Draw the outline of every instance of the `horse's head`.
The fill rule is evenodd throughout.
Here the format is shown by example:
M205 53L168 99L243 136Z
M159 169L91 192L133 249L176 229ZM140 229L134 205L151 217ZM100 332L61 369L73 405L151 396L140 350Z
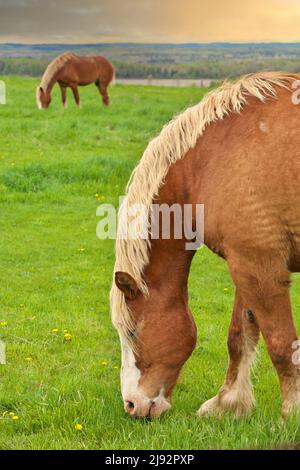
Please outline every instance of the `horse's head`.
M51 97L50 92L46 91L40 86L38 86L36 92L37 105L39 109L43 109L48 108L51 102Z
M144 295L139 289L135 281L128 273L116 272L115 277L115 284L124 294L127 307L130 311L133 325L131 331L127 332L132 337L129 343L124 337L124 333L118 327L121 340L122 354L121 386L125 409L133 417L158 416L171 407L170 398L181 369L195 347L196 333L195 325L187 304L187 292L178 290L177 295L170 295L168 279L163 286L159 283L147 283L148 295Z

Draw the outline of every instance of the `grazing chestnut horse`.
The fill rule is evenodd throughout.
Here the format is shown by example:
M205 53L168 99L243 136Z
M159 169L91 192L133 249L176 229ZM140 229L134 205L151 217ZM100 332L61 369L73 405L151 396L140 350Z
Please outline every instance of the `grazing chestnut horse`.
M121 386L125 409L132 416L158 416L170 407L170 397L182 367L194 349L196 340L196 327L188 305L188 278L191 261L195 252L186 249L185 237L155 238L149 233L149 220L153 203L171 205L204 204L204 243L214 252L226 260L235 286L235 297L228 339L229 363L225 381L218 394L200 407L199 416L231 411L239 415L248 412L254 404L250 375L250 367L261 331L279 377L283 402L282 411L285 416L293 409L300 410L300 364L294 360L297 335L293 321L289 294L290 272L300 272L300 109L294 99L296 80L300 77L268 72L246 76L233 84L226 84L206 96L200 103L181 114L162 130L161 134L150 143L132 176L122 208L116 245L116 260L113 285L111 293L112 318L121 338L122 356ZM140 220L149 237L122 236L131 219L123 217L135 203L147 208L148 216Z
M67 101L67 87L70 87L73 93L76 104L80 107L80 99L78 90L78 86L85 86L94 82L102 96L104 106L109 104L109 97L107 91L108 86L114 77L114 69L111 63L103 57L99 56L82 57L70 52L65 52L53 60L48 66L36 91L37 104L40 109L49 107L51 100L51 91L56 82L60 85L63 107L66 107Z

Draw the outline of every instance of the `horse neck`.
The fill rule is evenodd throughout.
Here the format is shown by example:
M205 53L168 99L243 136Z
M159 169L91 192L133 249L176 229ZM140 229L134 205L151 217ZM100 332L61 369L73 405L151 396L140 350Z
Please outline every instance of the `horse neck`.
M47 81L46 89L44 90L45 94L51 94L51 92L57 80L58 71Z
M190 267L194 252L185 250L185 249L182 243L178 243L178 240L156 240L151 242L151 253L148 267L145 272L145 278L147 285L160 286L161 291L169 298L173 298L175 295L183 297L186 303L187 301L187 284Z
M54 86L57 80L56 75L58 74L55 74L51 79L48 85L47 90L48 93L51 93L52 89Z
M145 279L147 284L148 282L165 286L166 294L173 297L175 293L183 296L187 299L187 284L190 267L195 251L188 249L186 238L176 239L172 235L170 239L165 239L159 238L151 241L151 246L149 264L145 272ZM175 204L181 207L183 212L183 206L187 204L193 204L194 185L191 180L192 164L193 159L189 158L185 158L171 166L163 186L160 191L159 196L155 202L158 204L167 204L169 207ZM175 234L171 223L171 235Z

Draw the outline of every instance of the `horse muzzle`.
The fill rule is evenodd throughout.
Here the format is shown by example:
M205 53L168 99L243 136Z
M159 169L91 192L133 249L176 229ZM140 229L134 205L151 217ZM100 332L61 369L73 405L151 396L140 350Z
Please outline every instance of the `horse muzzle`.
M124 408L127 413L132 417L137 418L144 418L148 417L152 418L161 416L165 412L171 408L171 404L165 397L159 396L155 399L150 399L136 395L137 396L127 397L124 401Z

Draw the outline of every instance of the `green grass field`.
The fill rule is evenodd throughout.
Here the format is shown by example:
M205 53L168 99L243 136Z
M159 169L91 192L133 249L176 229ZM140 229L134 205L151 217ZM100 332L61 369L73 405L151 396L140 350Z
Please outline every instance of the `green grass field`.
M49 111L38 111L35 104L36 81L32 79L2 77L7 87L7 104L0 106L0 331L0 338L7 343L7 365L0 365L0 449L160 449L269 448L293 445L300 441L300 423L294 416L283 425L280 421L280 399L278 382L262 342L253 372L257 408L249 417L238 420L232 417L198 419L194 414L201 403L215 394L223 381L227 363L226 340L233 299L233 287L225 263L203 248L195 258L190 279L190 301L198 326L198 344L182 375L174 393L172 410L157 421L130 420L123 411L119 385L120 350L118 337L110 322L108 298L114 260L113 241L101 241L96 236L96 207L103 202L116 204L134 167L151 136L155 135L173 114L200 100L205 90L114 86L111 90L111 108L102 108L96 87L81 89L82 109L76 109L70 95L69 108L63 113L57 89ZM292 291L295 314L300 327L300 279L295 275Z

